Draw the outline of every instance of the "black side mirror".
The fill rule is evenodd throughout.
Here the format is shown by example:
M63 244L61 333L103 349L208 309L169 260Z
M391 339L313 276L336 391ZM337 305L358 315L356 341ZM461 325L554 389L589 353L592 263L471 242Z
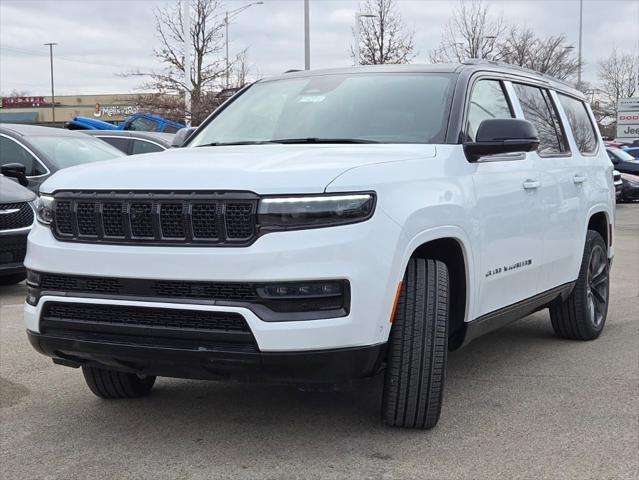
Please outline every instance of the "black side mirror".
M177 131L172 141L171 146L173 148L179 148L183 146L190 138L195 131L197 127L184 127Z
M535 151L539 145L539 138L535 127L528 121L521 119L488 119L482 121L478 129L475 142L470 142L464 143L464 149L467 159L472 162L476 162L480 157L500 154Z
M26 176L26 170L25 166L19 163L11 163L3 165L0 169L0 173L7 177L16 178L22 186L28 186L29 182Z

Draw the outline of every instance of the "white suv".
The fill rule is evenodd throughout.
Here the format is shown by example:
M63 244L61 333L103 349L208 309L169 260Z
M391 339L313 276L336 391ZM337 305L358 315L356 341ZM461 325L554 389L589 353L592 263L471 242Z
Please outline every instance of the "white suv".
M58 173L42 185L37 224L30 234L26 261L29 291L24 314L32 346L64 366L81 367L90 390L104 399L147 395L157 376L282 381L300 384L349 382L385 371L382 418L393 426L432 428L440 416L447 355L479 335L538 310L549 307L553 328L561 338L591 340L601 334L607 315L610 261L613 255L614 192L611 165L584 96L567 85L520 69L485 62L459 65L392 66L289 73L248 86L211 115L188 140L185 148L71 168Z

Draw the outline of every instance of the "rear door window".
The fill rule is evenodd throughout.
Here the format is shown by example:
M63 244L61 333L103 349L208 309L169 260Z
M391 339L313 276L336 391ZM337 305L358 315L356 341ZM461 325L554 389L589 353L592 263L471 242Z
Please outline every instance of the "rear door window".
M596 127L594 126L588 113L586 105L581 101L563 94L558 94L559 100L565 112L576 143L579 150L582 154L593 154L597 151L598 137L596 131Z
M466 127L466 141L475 141L478 128L482 121L488 119L499 119L514 118L514 116L501 82L497 80L479 80L474 86L471 94Z
M164 150L162 147L154 143L147 141L138 139L134 139L131 153L132 155L146 153L159 152Z
M129 153L130 139L125 137L97 137L105 142L113 146L123 152L127 154Z
M530 122L536 127L540 141L538 152L540 156L560 155L569 153L569 146L553 102L548 91L534 86L521 84L513 84L516 93L523 111L524 118Z

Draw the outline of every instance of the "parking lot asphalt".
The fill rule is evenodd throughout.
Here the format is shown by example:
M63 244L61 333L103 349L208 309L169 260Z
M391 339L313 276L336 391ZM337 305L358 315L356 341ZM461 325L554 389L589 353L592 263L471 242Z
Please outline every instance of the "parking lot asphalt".
M0 479L108 479L315 478L480 479L639 478L639 205L619 205L618 210L610 308L605 332L594 342L565 341L554 337L546 310L481 338L450 356L442 419L433 431L408 431L389 428L380 423L381 377L370 381L351 392L303 392L292 387L234 384L161 378L148 398L125 401L102 401L93 396L85 386L81 371L53 365L50 359L36 353L27 342L21 316L25 285L0 288Z

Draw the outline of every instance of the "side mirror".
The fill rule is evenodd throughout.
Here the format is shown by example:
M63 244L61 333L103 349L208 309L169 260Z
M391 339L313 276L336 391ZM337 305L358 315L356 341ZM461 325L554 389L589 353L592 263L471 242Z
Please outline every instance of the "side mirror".
M481 122L476 135L476 141L464 143L464 149L467 159L471 162L475 162L483 156L534 151L538 148L540 141L535 127L528 121L520 119L488 119Z
M184 127L177 131L172 141L171 146L173 148L179 148L183 146L190 138L195 131L197 127Z
M0 173L7 177L16 178L22 186L28 186L29 182L26 176L26 170L25 166L19 163L11 163L3 165L0 169Z

